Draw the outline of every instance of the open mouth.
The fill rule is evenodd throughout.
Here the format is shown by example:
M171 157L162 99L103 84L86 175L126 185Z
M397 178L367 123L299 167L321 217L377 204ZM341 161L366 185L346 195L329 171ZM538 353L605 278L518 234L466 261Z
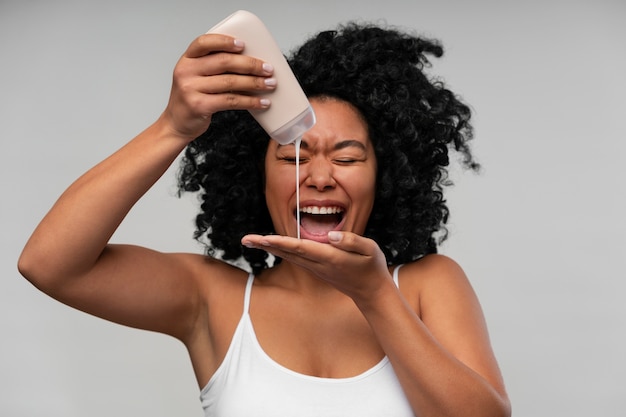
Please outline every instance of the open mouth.
M344 218L345 209L335 206L306 206L300 208L300 225L302 233L310 236L325 237L329 231L336 230L341 224Z

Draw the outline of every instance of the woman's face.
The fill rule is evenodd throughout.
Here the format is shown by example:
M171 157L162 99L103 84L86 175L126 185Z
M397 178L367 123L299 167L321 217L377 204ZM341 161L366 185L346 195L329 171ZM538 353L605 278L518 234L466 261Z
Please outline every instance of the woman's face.
M276 233L297 238L297 227L300 227L301 238L327 243L327 233L332 230L340 230L363 234L374 203L376 180L376 158L369 137L366 124L357 110L347 102L335 99L312 99L311 103L316 115L316 125L303 136L300 151L300 201L301 223L297 226L296 165L296 149L294 144L280 145L275 141L270 141L265 160L265 187L266 201Z

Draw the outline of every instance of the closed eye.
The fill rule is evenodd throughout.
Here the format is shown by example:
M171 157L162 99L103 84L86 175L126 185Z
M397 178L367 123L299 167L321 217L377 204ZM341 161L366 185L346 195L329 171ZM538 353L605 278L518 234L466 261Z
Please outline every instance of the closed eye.
M350 165L360 161L358 159L346 158L338 158L340 159L335 159L335 162L339 164Z
M279 159L288 163L295 164L296 162L296 158L294 157L281 157ZM308 159L300 157L302 158L299 158L300 163L304 163Z

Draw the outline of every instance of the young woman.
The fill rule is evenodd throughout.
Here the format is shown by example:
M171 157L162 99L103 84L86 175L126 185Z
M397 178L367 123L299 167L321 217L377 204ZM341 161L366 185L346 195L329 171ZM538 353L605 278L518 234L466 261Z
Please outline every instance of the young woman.
M158 120L117 152L87 172L68 188L34 232L18 261L21 273L42 291L70 306L118 323L172 335L182 341L188 349L199 386L206 416L421 416L510 416L510 407L479 304L463 270L449 258L436 254L438 239L444 238L448 211L443 198L449 147L459 152L466 166L477 168L466 142L471 139L470 110L450 91L424 74L428 55L441 56L442 48L435 42L383 27L350 24L312 37L290 57L290 63L317 113L317 124L303 136L300 153L300 202L296 198L296 150L294 144L282 146L268 137L245 110L266 108L272 104L256 94L277 88L271 64L241 54L245 43L223 35L202 35L192 43L176 65L169 104ZM207 254L161 253L147 248L107 243L128 212L184 149L185 153L179 179L181 191L201 192L202 201L195 237L207 243Z

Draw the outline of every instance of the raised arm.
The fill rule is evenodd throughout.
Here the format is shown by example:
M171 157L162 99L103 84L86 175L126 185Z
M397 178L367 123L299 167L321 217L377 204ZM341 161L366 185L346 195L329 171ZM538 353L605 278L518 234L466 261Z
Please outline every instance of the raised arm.
M39 289L62 302L92 314L127 325L163 332L181 338L186 336L201 303L196 279L200 273L196 256L182 254L164 254L141 247L108 244L109 239L132 207L161 176L187 144L206 130L214 113L226 109L260 109L270 105L252 93L275 88L265 81L272 75L272 68L260 61L241 54L245 46L240 42L224 35L203 35L192 43L176 65L169 103L156 122L116 152L83 175L64 192L38 226L25 246L18 263L19 271Z

